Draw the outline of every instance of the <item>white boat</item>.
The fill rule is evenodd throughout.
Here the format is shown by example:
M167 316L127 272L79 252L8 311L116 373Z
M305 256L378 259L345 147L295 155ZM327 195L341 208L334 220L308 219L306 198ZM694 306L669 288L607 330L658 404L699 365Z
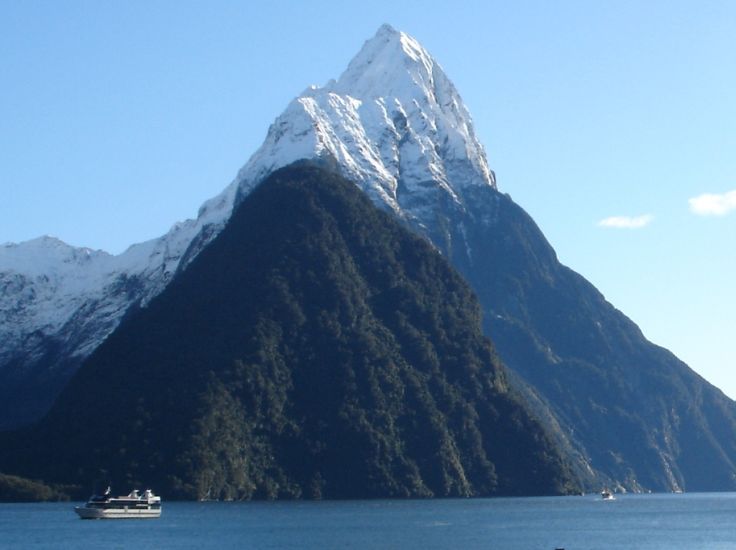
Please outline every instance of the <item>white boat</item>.
M131 519L158 518L161 514L161 498L148 489L141 496L136 489L126 496L113 497L110 488L102 495L93 495L84 506L75 506L75 512L83 519Z
M607 489L605 489L601 492L601 496L603 500L615 500L615 499L614 495Z

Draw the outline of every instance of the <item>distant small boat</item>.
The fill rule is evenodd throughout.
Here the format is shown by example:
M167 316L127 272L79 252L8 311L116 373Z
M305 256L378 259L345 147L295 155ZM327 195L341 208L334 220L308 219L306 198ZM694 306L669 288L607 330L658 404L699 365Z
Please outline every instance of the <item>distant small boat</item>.
M615 500L615 499L614 495L607 489L605 489L601 492L601 496L603 500Z
M83 519L131 519L158 518L161 514L161 497L157 496L148 488L143 495L139 495L138 491L134 490L126 496L113 497L109 487L103 495L93 495L84 506L75 506L75 512Z

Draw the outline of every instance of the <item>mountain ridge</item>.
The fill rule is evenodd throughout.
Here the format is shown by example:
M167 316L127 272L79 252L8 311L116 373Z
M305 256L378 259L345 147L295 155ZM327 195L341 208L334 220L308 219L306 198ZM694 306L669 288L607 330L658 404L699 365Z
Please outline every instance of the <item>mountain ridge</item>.
M460 214L455 208L444 209L445 227L458 238L466 238L467 246L457 246L444 252L475 290L483 309L484 331L491 336L504 363L524 382L516 386L531 399L542 399L545 409L540 416L551 413L560 444L579 457L581 476L588 467L598 473L591 478L592 490L603 484L629 491L730 490L735 487L736 457L736 404L668 351L646 340L638 326L615 307L587 280L558 261L556 254L530 216L506 195L482 188L467 201L468 208Z

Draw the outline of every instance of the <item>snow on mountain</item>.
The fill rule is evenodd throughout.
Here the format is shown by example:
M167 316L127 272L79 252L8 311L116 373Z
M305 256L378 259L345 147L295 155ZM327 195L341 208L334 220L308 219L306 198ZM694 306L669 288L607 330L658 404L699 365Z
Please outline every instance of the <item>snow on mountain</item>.
M95 302L96 306L91 314L98 317L112 316L118 320L130 305L131 292L138 299L147 299L160 290L172 271L165 241L154 240L132 246L124 254L113 256L103 251L72 247L55 238L46 236L19 244L7 244L0 246L0 309L2 316L0 323L0 340L6 343L0 350L0 370L5 361L19 352L12 344L23 340L24 335L32 334L48 336L59 334L84 305ZM134 291L131 284L129 292L119 293L120 285L135 278L148 279L151 284L138 286L141 292ZM99 342L91 342L74 352L85 355L94 349ZM174 257L174 268L178 258Z
M415 39L385 24L363 47L337 81L330 81L325 87L310 87L294 100L270 128L264 143L241 171L235 183L245 194L267 174L280 167L302 158L322 158L335 162L345 175L356 182L376 201L397 212L421 218L422 209L432 205L432 195L440 189L457 200L458 186L486 185L495 187L495 176L488 166L484 149L475 135L470 115L454 86L437 63Z
M464 187L495 186L495 176L488 166L484 149L476 138L469 113L456 90L439 65L415 39L385 24L368 40L340 78L321 87L309 87L286 108L269 129L265 141L222 193L203 204L196 219L179 223L161 238L134 245L118 256L71 246L46 236L25 243L0 245L0 342L0 385L5 370L41 369L51 341L64 354L83 358L93 351L116 326L130 308L145 304L161 291L179 270L218 234L230 216L234 204L274 170L301 159L322 160L356 182L377 203L421 225L442 195L460 204Z
M93 288L101 286L115 258L102 251L95 251L85 248L74 248L53 237L44 236L21 244L7 244L0 247L0 306L5 314L4 321L0 326L0 337L7 343L14 335L19 335L32 330L58 330L60 323L74 312L78 306L76 298Z

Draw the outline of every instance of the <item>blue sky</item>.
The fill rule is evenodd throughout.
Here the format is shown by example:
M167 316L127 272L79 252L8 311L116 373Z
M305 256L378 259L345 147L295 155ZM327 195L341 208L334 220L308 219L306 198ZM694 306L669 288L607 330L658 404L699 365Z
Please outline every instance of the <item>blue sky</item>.
M355 2L35 1L6 0L0 10L0 242L18 242L49 233L71 244L121 253L127 245L159 236L178 220L196 216L199 205L226 186L264 138L269 124L303 88L338 76L365 40L385 21L417 38L439 61L465 100L502 189L532 215L565 263L588 278L613 304L637 322L649 339L668 348L732 397L736 397L736 255L733 248L736 235L736 1L626 1Z

